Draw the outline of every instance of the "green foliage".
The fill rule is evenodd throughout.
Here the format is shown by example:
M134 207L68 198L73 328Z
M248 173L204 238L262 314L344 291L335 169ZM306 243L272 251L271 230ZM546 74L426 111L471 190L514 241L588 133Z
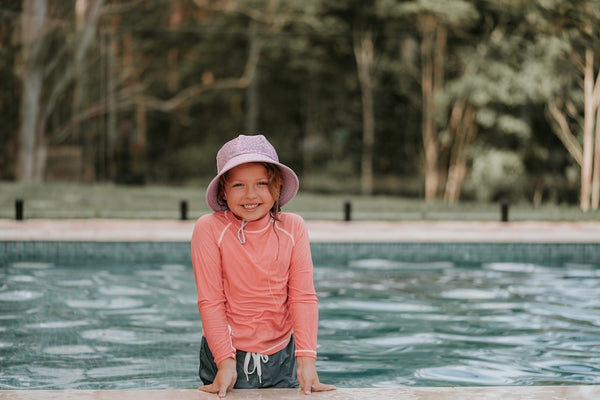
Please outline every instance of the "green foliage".
M86 96L80 105L82 115L73 116L74 82L65 85L49 117L46 130L50 145L84 146L85 166L112 165L109 126L113 118L117 127L129 122L146 137L144 181L165 183L184 182L213 175L215 150L225 141L254 126L277 146L281 159L307 178L308 187L355 192L361 169L362 134L361 99L353 50L353 36L366 28L373 32L376 60L373 68L376 127L374 169L379 192L397 192L395 181L421 182L423 156L421 130L421 61L419 51L421 17L432 16L448 29L448 49L442 64L446 83L436 99L441 165L452 141L449 125L451 107L460 100L474 106L478 137L467 161L472 167L469 183L473 197L490 200L509 192L519 198L527 197L516 182L507 181L507 169L518 182L547 170L566 183L570 157L558 141L548 139L553 134L544 114L544 103L553 96L571 100L578 114L582 110L582 96L575 77L577 60L569 55L588 45L599 49L599 37L587 33L585 26L597 26L600 19L600 3L588 0L419 0L409 1L387 0L291 0L287 1L243 0L224 2L182 0L178 2L164 0L145 2L106 1L93 43L83 62L86 73L80 83ZM0 9L0 78L3 83L0 104L5 121L0 138L0 179L13 177L17 139L20 93L19 61L25 48L18 38L19 1L8 1ZM53 22L42 57L48 84L57 82L73 59L79 34L75 29L73 3L51 2ZM255 66L248 61L253 44L259 48ZM114 98L116 111L110 115L106 105ZM419 195L418 183L409 185L411 195ZM70 124L79 117L80 134ZM41 100L47 105L49 89ZM97 172L95 178L101 180L107 177Z
M525 176L525 170L521 156L518 153L510 151L493 149L485 149L473 155L473 164L469 180L467 183L467 191L472 191L476 200L486 202L502 200L520 201L524 199L526 192L523 186L526 181Z
M444 24L456 26L465 26L476 21L479 16L477 9L471 1L457 0L421 0L411 1L379 0L377 9L380 15L395 16L415 16L426 14L432 14L437 16Z

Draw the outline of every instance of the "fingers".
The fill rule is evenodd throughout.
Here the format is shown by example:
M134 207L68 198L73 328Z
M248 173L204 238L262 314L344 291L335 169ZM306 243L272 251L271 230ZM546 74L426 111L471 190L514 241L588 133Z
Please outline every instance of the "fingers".
M216 393L218 392L218 388L217 386L213 384L208 384L210 385L205 385L198 388L198 390L210 393Z
M214 383L212 384L211 384L199 387L198 390L203 391L209 393L217 394L219 398L223 398L226 397L227 391L233 388L233 384L229 387L219 386Z
M312 383L310 384L302 380L300 380L300 388L301 392L305 394L309 394L311 393L311 389Z
M319 392L336 390L336 386L328 384L324 384L319 382L317 384L312 386L312 392Z
M219 363L218 370L213 383L200 387L199 390L210 393L214 393L218 395L218 397L222 398L226 397L227 392L233 388L237 379L236 362L234 359L225 359Z
M308 381L300 382L300 388L302 392L307 395L311 394L311 392L320 392L336 390L335 385L325 384L322 383L317 379L313 381Z
M203 391L209 393L214 393L219 395L219 397L224 397L225 395L226 390L221 388L219 385L212 383L214 384L205 385L198 388L198 390Z
M315 365L315 359L307 357L298 357L297 360L298 365L297 374L301 392L305 394L309 394L312 392L320 392L324 391L335 390L335 386L323 384L319 380Z

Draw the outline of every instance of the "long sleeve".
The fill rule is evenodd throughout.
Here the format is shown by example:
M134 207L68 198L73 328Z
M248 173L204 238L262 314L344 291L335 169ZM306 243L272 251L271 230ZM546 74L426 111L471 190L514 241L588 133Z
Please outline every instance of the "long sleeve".
M210 222L211 215L198 219L195 225L191 242L191 255L198 295L198 308L201 316L203 327L203 333L213 354L215 364L227 358L235 358L235 352L230 333L226 313L226 299L223 286L223 275L220 251L216 238L211 230L212 226Z
M316 358L317 337L318 331L318 301L313 282L313 264L310 249L310 244L307 230L304 221L298 216L295 234L296 241L292 255L289 278L288 289L288 304L292 319L292 323L296 344L296 356L307 356Z

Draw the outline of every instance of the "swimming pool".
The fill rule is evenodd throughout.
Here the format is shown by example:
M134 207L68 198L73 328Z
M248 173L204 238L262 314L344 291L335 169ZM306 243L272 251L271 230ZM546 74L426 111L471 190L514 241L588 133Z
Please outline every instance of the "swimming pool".
M315 283L320 299L319 369L321 380L344 387L600 384L600 244L589 243L314 243ZM0 389L173 389L198 387L197 356L201 328L187 242L16 242L0 241Z

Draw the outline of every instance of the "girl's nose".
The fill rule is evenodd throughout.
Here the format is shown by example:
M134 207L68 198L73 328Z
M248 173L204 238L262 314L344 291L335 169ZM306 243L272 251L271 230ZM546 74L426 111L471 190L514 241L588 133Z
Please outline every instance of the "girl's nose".
M248 185L246 192L246 196L249 197L251 197L255 195L256 194L256 190L254 186L252 185Z

